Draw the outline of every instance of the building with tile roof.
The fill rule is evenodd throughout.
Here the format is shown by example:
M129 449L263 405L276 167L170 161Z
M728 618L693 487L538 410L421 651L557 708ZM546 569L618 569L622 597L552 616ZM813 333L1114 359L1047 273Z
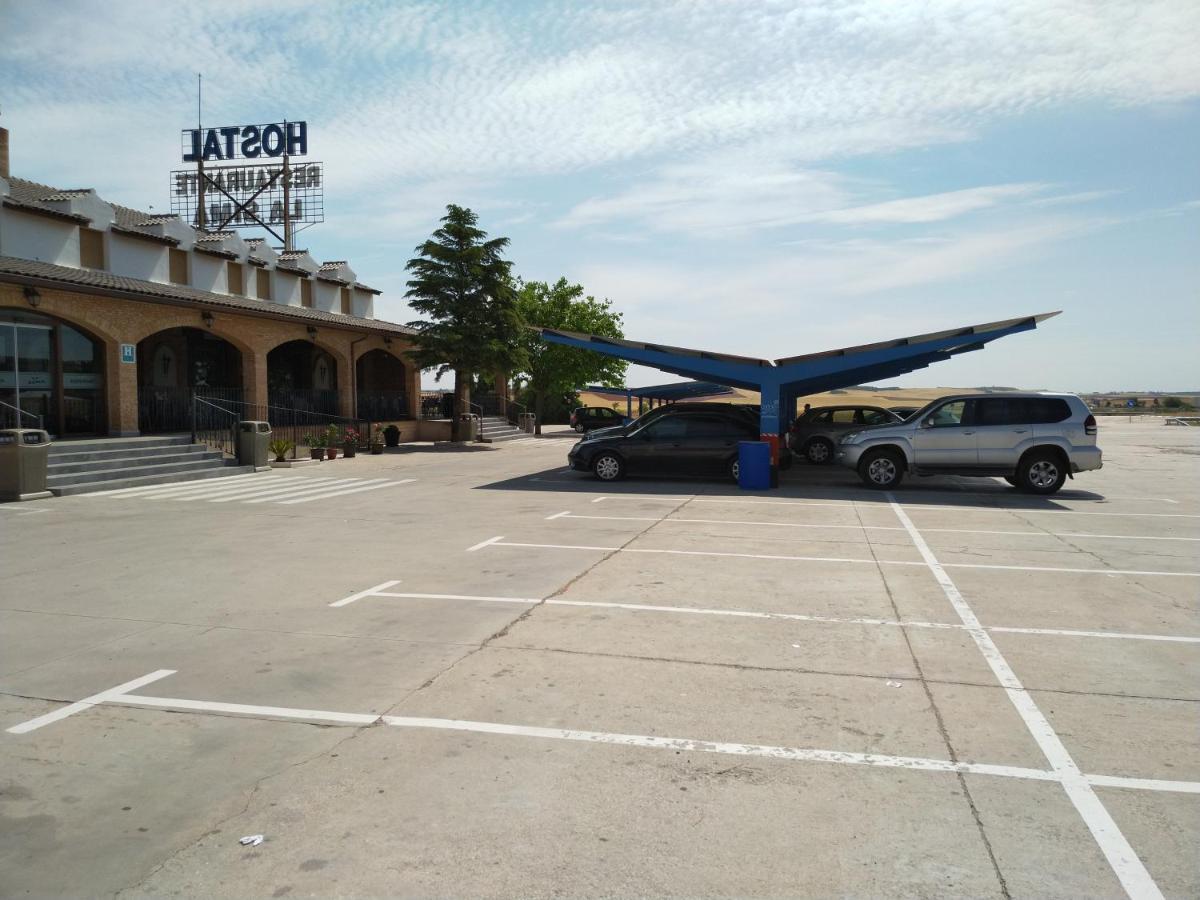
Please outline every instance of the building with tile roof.
M413 346L414 332L407 326L375 318L375 299L381 292L362 283L346 261L320 262L306 250L279 252L257 237L247 239L232 231L209 233L197 230L176 216L138 210L107 201L88 188L60 188L10 174L5 133L0 148L0 425L27 424L35 418L56 435L129 435L184 428L182 411L194 393L218 395L247 407L319 410L331 415L394 419L418 416L421 374L404 352Z

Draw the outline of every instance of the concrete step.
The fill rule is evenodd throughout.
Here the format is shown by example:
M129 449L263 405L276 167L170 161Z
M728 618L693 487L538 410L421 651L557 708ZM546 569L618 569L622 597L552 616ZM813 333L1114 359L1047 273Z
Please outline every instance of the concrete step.
M64 456L52 457L48 464L48 476L95 472L126 468L139 465L166 465L185 462L199 462L224 459L220 451L209 450L202 445L187 445L177 448L163 448L153 451L143 451L131 456L115 455L120 451L105 451L102 459L76 459L76 455L91 456L95 454L71 454ZM184 452L170 452L180 448Z
M226 468L224 461L220 459L203 459L196 461L189 461L158 465L145 461L134 461L134 464L114 469L53 475L47 476L47 488L53 491L55 488L68 487L120 478L135 478L161 474L172 476L201 470Z
M207 452L210 448L204 444L176 444L160 447L132 447L110 450L85 451L49 453L50 465L59 464L97 462L114 459L148 459L159 458L182 453L196 453Z
M175 472L135 477L122 477L104 481L98 481L66 486L48 488L57 496L68 496L102 491L169 483L202 480L254 473L252 466L225 465L194 470L189 472Z
M191 445L191 435L161 435L155 436L128 438L110 438L54 441L48 450L51 457L76 454L124 452L128 455L136 455L135 452L171 449Z
M490 443L495 443L508 441L531 437L529 434L514 428L514 432L487 436L483 437L483 442Z

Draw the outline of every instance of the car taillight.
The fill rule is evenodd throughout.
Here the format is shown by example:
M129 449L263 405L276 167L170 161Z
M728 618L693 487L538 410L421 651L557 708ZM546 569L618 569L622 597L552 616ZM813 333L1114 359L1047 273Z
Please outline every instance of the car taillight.
M1093 415L1089 414L1085 420L1084 425L1085 434L1089 436L1096 436L1098 432L1097 425L1097 421Z

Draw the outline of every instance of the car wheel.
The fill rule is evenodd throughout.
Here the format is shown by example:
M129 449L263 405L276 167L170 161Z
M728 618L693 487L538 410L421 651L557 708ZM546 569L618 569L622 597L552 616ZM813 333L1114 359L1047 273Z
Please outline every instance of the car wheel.
M624 462L615 454L606 452L599 455L593 462L592 469L597 478L603 481L615 481L621 479L624 475Z
M898 486L904 478L904 461L898 452L885 449L867 451L861 459L858 468L860 478L869 487L881 490L889 490Z
M805 450L806 457L810 463L817 465L824 465L832 462L833 456L833 445L827 440L818 438L810 441Z
M735 457L728 463L728 471L730 476L735 483L739 482L740 470L740 466L739 459Z
M1062 457L1056 453L1045 451L1034 451L1023 458L1018 466L1015 478L1021 490L1043 496L1054 494L1062 487L1067 477L1066 465Z
M574 430L578 433L585 433L586 430L584 424L580 423L573 426Z

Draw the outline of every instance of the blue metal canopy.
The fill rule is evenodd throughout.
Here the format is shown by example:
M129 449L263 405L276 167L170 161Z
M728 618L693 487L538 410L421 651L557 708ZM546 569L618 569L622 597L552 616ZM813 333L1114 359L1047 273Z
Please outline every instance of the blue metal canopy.
M1035 329L1038 323L1061 313L1057 311L1030 316L774 360L760 359L671 346L615 339L548 328L537 329L546 341L586 349L690 378L759 391L762 411L760 429L763 434L780 434L788 424L799 396L895 377L948 359L957 354L981 349L989 342L1008 335Z
M677 401L701 397L722 396L734 393L727 385L710 382L688 382L640 387L632 387L616 388L597 385L584 387L584 391L595 394L607 394L624 398L628 396L654 400Z

